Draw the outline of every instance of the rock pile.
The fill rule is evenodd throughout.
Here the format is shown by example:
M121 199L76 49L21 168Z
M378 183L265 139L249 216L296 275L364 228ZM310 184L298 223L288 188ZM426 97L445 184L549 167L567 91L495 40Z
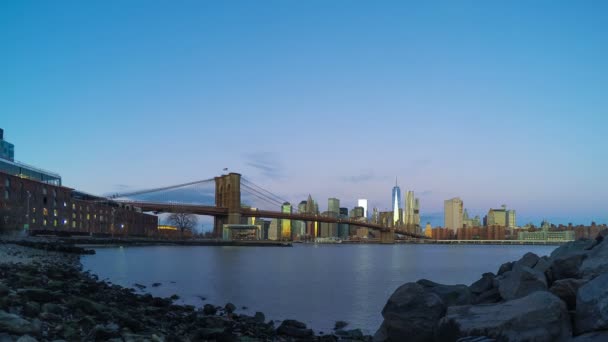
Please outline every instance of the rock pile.
M608 242L603 238L608 232L602 232L595 240L583 239L567 243L558 248L549 256L540 257L529 252L519 260L501 265L496 275L492 273L484 273L480 279L469 286L461 285L444 285L425 280L404 284L395 291L387 302L382 312L384 320L374 337L375 341L574 341L608 341Z

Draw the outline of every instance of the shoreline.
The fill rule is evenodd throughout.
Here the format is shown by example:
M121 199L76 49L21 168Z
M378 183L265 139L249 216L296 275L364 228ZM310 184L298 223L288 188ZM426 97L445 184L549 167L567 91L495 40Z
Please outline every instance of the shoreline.
M161 298L146 294L137 294L133 288L127 288L101 280L95 275L83 270L80 258L82 250L69 248L67 252L48 250L48 243L28 241L32 246L17 245L14 241L0 240L0 341L52 341L57 340L76 341L195 341L214 340L287 341L298 339L317 341L356 340L369 341L372 336L364 336L359 329L346 330L343 326L327 334L316 334L303 323L288 318L279 323L267 321L262 311L250 316L239 313L234 304L228 303L223 306L207 304L198 308L191 305L177 305L173 302L180 297ZM32 338L20 338L27 335Z

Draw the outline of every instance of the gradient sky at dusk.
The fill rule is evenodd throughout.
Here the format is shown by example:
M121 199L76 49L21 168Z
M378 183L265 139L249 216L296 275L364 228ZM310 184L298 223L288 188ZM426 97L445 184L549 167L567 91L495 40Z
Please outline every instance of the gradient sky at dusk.
M481 214L504 203L518 211L519 223L546 218L566 223L608 222L608 136L608 1L456 1L434 2L377 1L7 1L0 3L0 127L5 128L5 138L16 145L16 159L61 173L67 186L98 194L210 178L226 167L296 203L312 194L325 209L328 197L340 197L343 205L354 206L357 198L369 198L370 207L389 208L391 191L397 176L403 192L414 189L420 196L422 214L442 213L444 200L459 195L471 214Z

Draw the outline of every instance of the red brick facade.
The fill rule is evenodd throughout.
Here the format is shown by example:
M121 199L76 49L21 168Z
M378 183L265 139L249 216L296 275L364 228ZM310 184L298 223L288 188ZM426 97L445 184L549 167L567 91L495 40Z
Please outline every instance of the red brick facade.
M0 219L0 223L12 229L24 228L24 224L29 223L29 231L34 234L38 232L60 232L72 234L78 234L148 236L156 234L158 220L156 216L142 213L133 208L123 206L117 203L110 203L75 197L72 189L66 187L50 185L0 172Z

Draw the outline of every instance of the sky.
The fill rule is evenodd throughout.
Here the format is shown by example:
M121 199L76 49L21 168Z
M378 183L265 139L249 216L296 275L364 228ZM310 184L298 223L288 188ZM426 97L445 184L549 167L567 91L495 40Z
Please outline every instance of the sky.
M5 129L5 139L15 144L16 160L61 173L65 186L98 194L168 185L217 176L226 168L297 204L311 194L325 209L328 197L339 197L342 206L354 207L358 198L368 198L370 207L386 210L391 206L391 190L397 178L402 191L413 190L420 199L422 214L440 224L444 200L459 196L471 215L482 215L503 204L518 211L518 224L547 218L557 223L608 222L607 142L608 112L608 1L178 1L6 1L0 4L0 127Z

